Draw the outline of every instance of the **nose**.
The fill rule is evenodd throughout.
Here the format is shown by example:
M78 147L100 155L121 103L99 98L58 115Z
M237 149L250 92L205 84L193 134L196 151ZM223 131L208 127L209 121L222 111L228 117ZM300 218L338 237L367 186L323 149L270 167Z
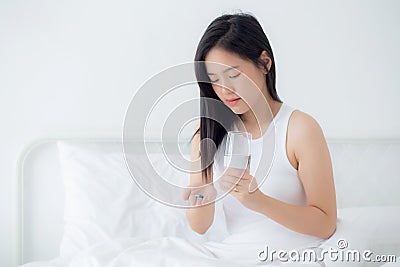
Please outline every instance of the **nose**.
M221 93L225 95L230 94L233 92L226 87L225 86L221 86Z
M225 94L230 94L235 92L235 91L231 83L229 83L223 79L222 78L219 86L221 90L222 93Z

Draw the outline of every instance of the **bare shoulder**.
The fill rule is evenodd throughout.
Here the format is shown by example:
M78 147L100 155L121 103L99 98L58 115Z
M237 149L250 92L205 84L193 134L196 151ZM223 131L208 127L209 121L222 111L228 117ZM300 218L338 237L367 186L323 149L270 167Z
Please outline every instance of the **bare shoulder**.
M290 116L289 124L293 131L297 133L296 135L299 137L306 135L306 136L313 135L317 135L322 134L322 130L317 120L310 115L304 112L298 110L294 110L292 113L291 118Z
M317 147L326 146L326 143L322 128L321 127L315 118L308 114L299 110L294 110L289 120L288 131L288 146L290 146L296 157L298 159L302 151Z

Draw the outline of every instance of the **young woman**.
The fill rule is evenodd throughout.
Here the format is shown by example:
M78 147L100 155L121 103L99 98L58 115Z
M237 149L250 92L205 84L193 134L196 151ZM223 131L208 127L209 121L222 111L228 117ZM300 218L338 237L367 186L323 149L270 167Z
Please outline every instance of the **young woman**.
M335 232L337 219L335 191L332 168L329 151L321 128L315 119L309 115L293 108L282 102L278 96L275 85L276 81L275 62L271 46L261 26L253 16L246 14L221 15L209 25L199 43L194 61L205 62L196 68L197 78L205 73L209 81L199 81L201 101L201 120L193 137L191 160L195 162L201 162L202 172L192 172L189 185L194 187L184 193L184 198L197 207L188 209L186 215L191 228L196 232L202 234L206 232L213 223L215 210L215 200L218 188L228 193L222 200L227 225L230 232L236 232L254 221L270 220L282 226L283 231L300 233L303 238L309 236L321 239L327 239ZM252 134L252 147L257 145L260 139L273 138L268 130L273 123L275 130L275 156L267 178L261 186L251 192L248 187L257 180L247 170L243 173L240 169L226 168L216 173L223 164L223 155L220 151L224 149L227 130L219 123L206 117L210 112L206 98L220 101L239 117L244 128L239 129ZM265 114L261 116L254 113L266 102L272 115ZM251 80L259 91L261 97L252 97L255 91L244 87L249 84L246 80ZM210 149L209 138L216 144L217 151ZM252 158L258 157L252 153ZM212 183L218 177L218 182ZM232 118L231 125L235 125Z

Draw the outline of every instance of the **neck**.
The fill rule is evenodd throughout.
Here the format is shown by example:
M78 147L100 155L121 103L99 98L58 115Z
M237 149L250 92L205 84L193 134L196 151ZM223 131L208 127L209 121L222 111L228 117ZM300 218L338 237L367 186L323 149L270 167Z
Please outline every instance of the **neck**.
M268 96L260 100L258 104L253 109L241 115L241 119L246 131L252 133L253 138L257 138L263 134L268 128L272 120L277 113L281 105L281 103L274 100Z

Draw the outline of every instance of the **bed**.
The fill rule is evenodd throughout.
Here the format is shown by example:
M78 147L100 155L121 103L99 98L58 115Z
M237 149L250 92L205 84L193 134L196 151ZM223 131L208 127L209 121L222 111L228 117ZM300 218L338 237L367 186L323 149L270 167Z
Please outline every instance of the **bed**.
M23 154L20 161L18 217L19 227L16 259L18 266L31 267L139 266L133 264L132 257L141 257L136 254L128 255L131 248L145 243L151 249L153 241L157 243L158 253L151 258L159 258L159 266L187 266L189 262L207 266L240 266L229 262L201 262L202 258L207 257L207 252L194 245L221 241L227 236L222 213L217 212L213 227L204 235L199 235L190 230L185 219L184 210L166 206L147 197L132 180L124 161L121 139L55 139L41 140L28 147ZM400 151L400 140L337 140L328 140L333 163L338 209L338 225L335 234L320 245L319 249L338 248L338 241L345 245L341 250L347 248L372 251L371 261L326 262L316 266L393 266L386 261L400 261L400 193L400 175L398 169L398 163ZM157 171L175 178L177 183L186 183L188 177L169 166L163 157L160 141L148 141L148 152ZM164 256L176 253L182 264L166 261ZM188 155L190 146L187 140L179 144L180 149L184 155ZM145 175L146 166L142 155L137 155L137 163ZM88 257L87 251L94 248L98 251ZM188 253L178 254L180 247ZM190 250L199 252L200 256L191 254ZM217 202L217 211L221 211L221 207ZM144 258L141 266L147 266ZM373 258L377 255L388 257Z

